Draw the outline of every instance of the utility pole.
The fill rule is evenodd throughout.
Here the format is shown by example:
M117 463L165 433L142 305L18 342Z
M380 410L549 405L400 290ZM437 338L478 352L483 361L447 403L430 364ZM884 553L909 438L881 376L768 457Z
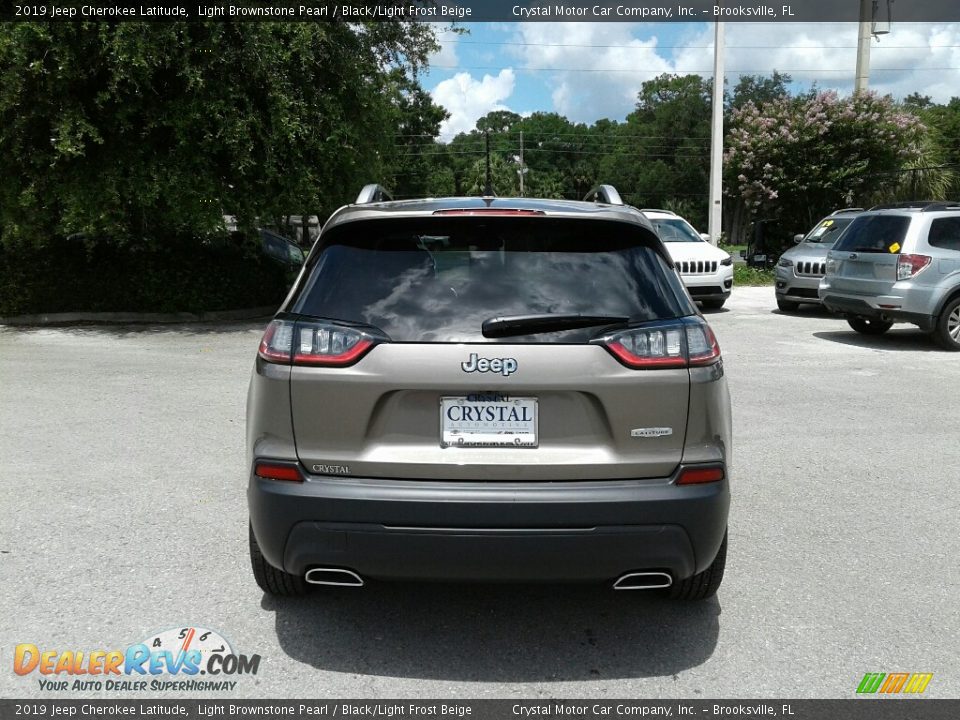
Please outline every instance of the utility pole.
M724 52L724 22L715 22L715 47L712 115L711 151L709 194L709 218L708 233L712 244L717 246L722 230L722 174L723 152Z
M489 197L493 196L491 177L490 150L490 132L488 128L485 132L486 154L486 163L484 196Z
M858 45L854 94L858 94L867 91L869 81L870 65L870 45L872 36L873 0L860 0Z
M880 36L890 33L891 25L891 4L894 0L886 0L886 7L885 20L879 20L880 12L880 0L860 0L857 60L854 94L866 92L868 88L870 71L870 48L872 36L879 40Z
M524 163L524 151L523 132L521 129L520 134L520 147L519 166L520 164L519 173L519 190L520 197L524 197L524 176L526 171Z

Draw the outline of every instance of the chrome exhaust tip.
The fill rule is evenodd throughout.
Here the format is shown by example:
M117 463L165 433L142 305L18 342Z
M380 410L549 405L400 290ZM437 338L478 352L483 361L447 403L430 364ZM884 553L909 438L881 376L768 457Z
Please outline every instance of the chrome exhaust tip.
M664 572L636 572L624 574L613 583L613 590L644 590L668 588L672 585L672 576Z
M308 584L350 587L360 587L364 586L364 580L356 573L350 570L338 568L314 568L306 572L305 576L305 580Z

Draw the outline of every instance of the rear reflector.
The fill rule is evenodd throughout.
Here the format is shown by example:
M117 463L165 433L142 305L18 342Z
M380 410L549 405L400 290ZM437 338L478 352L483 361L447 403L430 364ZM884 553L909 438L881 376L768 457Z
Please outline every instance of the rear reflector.
M266 479L275 480L301 482L303 481L303 477L298 467L293 465L282 465L259 461L255 463L254 472L256 476Z
M723 467L686 467L682 469L676 482L677 485L696 484L708 483L720 481L724 479L724 472Z

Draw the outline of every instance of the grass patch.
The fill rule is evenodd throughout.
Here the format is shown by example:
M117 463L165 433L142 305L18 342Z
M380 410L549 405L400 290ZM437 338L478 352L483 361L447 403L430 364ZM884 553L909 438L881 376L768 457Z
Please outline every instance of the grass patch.
M741 251L745 251L747 248L746 244L731 245L722 243L718 245L719 249L726 251L730 255L739 257Z
M734 265L734 285L747 286L764 286L773 285L775 278L774 271L750 267L745 265Z

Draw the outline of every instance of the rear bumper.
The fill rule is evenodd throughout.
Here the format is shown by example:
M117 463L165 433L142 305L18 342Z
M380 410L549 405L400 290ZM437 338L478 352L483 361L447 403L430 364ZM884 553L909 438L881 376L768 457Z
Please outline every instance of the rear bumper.
M715 557L725 533L729 504L728 481L686 486L674 486L671 479L531 483L410 481L312 476L302 483L270 481L252 475L248 490L251 524L263 555L272 565L299 576L312 567L341 567L375 579L511 581L611 581L629 571L662 570L679 580L707 568Z
M844 296L827 291L822 294L821 298L823 305L832 311L846 315L877 319L882 319L894 322L903 322L915 324L925 331L929 332L933 330L935 325L935 316L895 309L879 308L863 299Z

